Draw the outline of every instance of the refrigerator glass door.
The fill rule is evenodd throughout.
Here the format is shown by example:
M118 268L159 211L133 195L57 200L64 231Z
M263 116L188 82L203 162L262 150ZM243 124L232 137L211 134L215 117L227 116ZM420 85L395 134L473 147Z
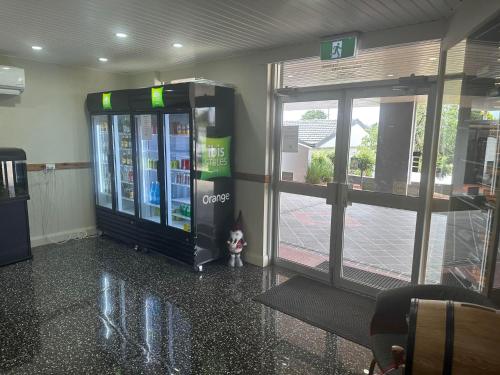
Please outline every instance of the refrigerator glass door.
M112 208L112 192L111 169L111 161L109 148L110 144L110 130L107 115L92 116L95 152L94 158L96 178L96 204L103 207Z
M141 218L149 221L160 223L161 212L160 207L160 189L158 171L159 160L158 145L158 115L150 114L135 115L138 144L139 187L140 201L139 205Z
M117 211L132 215L135 215L134 194L134 177L133 164L132 141L131 123L129 115L116 115L112 116L113 128L115 159L115 168L117 203Z
M178 113L176 114L165 114L164 121L165 146L166 150L166 166L167 218L167 226L174 227L189 232L191 231L191 178L190 174L191 168L190 145L190 118L188 113Z

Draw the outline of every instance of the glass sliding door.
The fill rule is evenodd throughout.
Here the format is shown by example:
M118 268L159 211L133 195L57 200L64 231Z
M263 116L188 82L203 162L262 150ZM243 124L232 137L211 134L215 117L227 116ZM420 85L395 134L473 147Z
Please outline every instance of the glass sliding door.
M276 171L277 191L275 198L276 215L275 224L278 229L276 241L277 261L302 270L307 273L313 273L321 278L328 278L330 273L330 254L331 244L332 206L327 203L328 189L327 184L332 182L334 174L335 146L339 105L338 94L333 93L308 97L288 98L280 104L281 116L277 137L281 141L274 146L279 148L280 166Z
M167 215L167 225L176 228L191 232L191 176L190 172L191 168L190 133L190 118L188 113L179 113L177 114L165 114L164 119L164 126L166 157L165 165L166 169Z
M135 214L135 203L134 194L135 188L134 173L132 131L130 117L129 115L114 115L112 118L114 139L116 187L117 201L117 211L133 215Z
M112 193L113 189L112 184L112 157L110 151L110 129L107 115L92 116L94 148L94 166L96 173L95 172L96 204L102 207L112 208Z
M136 130L138 147L137 155L139 175L139 212L140 218L153 222L160 223L161 219L160 198L159 167L158 115L150 114L135 115Z
M337 282L359 285L373 290L386 289L406 285L412 281L414 253L420 242L416 241L417 214L419 202L424 203L420 196L420 184L422 169L422 156L427 120L427 95L394 95L394 90L381 88L370 90L361 90L349 92L351 126L349 132L348 149L343 150L347 157L346 173L348 204L342 210L344 215L343 226L337 230L343 232L337 250L340 260L336 274Z

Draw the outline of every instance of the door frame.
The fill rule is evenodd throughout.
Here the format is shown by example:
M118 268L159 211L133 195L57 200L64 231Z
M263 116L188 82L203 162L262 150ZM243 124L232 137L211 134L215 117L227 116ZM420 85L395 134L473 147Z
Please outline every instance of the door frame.
M345 120L341 125L342 132L336 139L336 158L335 169L339 171L334 176L333 184L337 186L335 199L331 202L333 206L333 216L337 220L332 220L332 243L331 251L333 259L330 265L331 270L332 284L339 288L351 290L374 297L380 290L376 288L346 279L342 277L343 243L345 224L345 214L347 206L353 203L367 204L373 206L400 209L416 212L415 235L413 244L412 265L410 284L418 283L422 250L423 221L425 216L425 202L427 194L427 184L431 162L431 156L429 151L431 146L436 85L432 81L423 86L408 87L408 91L395 91L393 85L384 85L366 88L355 88L346 90L345 105ZM422 95L427 96L426 118L422 162L421 177L418 196L413 196L349 189L348 170L353 100L361 98L409 96Z
M378 206L410 210L417 213L412 264L411 284L418 283L421 261L424 225L428 184L432 162L430 153L433 133L436 98L436 84L434 79L408 87L409 92L394 90L399 81L389 80L387 81L371 82L367 85L353 84L313 88L276 90L276 104L274 134L274 156L272 188L273 202L272 229L272 259L274 263L332 284L337 287L354 291L361 294L374 296L379 290L369 286L347 280L342 278L342 259L345 209L348 202L363 203ZM406 96L427 95L427 107L421 177L418 197L348 189L347 180L352 108L353 100L358 98ZM316 100L338 100L338 105L334 173L333 182L323 186L302 183L281 181L281 131L283 107L285 103L314 101ZM281 192L298 194L326 199L327 203L332 205L330 237L329 272L325 273L315 269L279 258L279 196Z
M304 195L328 200L331 194L332 189L327 186L315 185L297 182L281 181L281 129L283 108L286 103L337 100L339 109L343 106L344 94L343 90L320 90L313 92L302 93L301 90L296 90L292 93L284 95L278 94L275 103L276 107L275 116L274 136L273 149L275 150L274 157L273 176L271 187L273 193L272 200L273 213L272 218L272 227L275 229L272 233L272 260L274 264L280 265L295 271L326 282L331 282L331 272L326 273L306 266L283 259L278 257L279 239L279 212L280 200L279 196L281 192ZM342 116L341 111L338 109L337 118L337 129L341 120L338 116ZM331 266L332 258L331 243L330 241L329 263Z

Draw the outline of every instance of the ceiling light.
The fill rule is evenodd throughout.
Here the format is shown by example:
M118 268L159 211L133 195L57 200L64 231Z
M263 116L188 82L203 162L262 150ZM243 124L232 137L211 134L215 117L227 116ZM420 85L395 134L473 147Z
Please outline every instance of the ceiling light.
M295 76L291 75L288 75L287 78L293 78Z
M42 50L43 48L40 46L32 46L32 49L38 51Z
M184 46L180 43L173 43L173 44L172 46L176 48L181 48Z
M4 70L9 70L12 68L5 66L1 68Z
M430 57L429 60L432 61L436 61L437 59L437 57Z
M387 74L387 77L394 77L394 74Z
M116 37L121 38L126 38L129 36L125 33L123 33L119 32L115 34Z
M102 57L101 56L98 60L101 62L107 62L108 60L108 58Z

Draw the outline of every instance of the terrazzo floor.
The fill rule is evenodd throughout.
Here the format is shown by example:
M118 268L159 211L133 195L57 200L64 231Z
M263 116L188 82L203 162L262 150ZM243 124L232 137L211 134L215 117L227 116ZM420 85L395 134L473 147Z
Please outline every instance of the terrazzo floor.
M273 374L364 374L371 360L370 350L253 301L252 297L288 279L292 273L276 267L261 268L249 265L241 269L230 269L221 262L207 265L201 274L193 273L190 267L178 264L159 255L138 253L123 245L102 237L33 249L33 260L0 268L0 374Z

